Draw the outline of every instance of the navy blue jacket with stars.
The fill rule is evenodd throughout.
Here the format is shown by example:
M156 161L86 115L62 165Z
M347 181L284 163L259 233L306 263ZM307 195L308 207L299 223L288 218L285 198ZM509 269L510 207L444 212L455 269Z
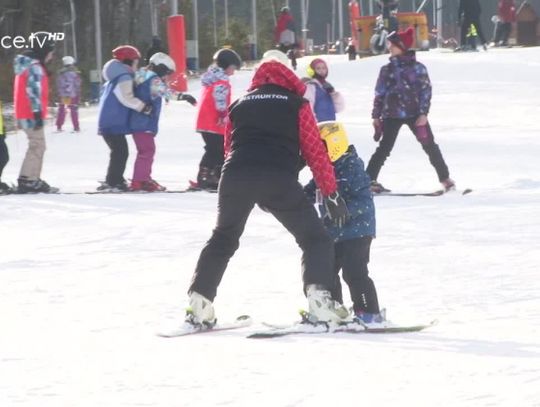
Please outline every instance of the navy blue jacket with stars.
M324 225L332 238L336 242L367 236L375 237L376 231L375 210L372 193L370 189L370 178L364 170L364 163L357 154L355 148L352 144L343 156L333 163L339 193L346 203L352 218L342 227L338 228L327 216L323 205L319 203L319 211L323 220ZM313 179L304 187L304 191L313 204L316 200L316 193L317 187Z

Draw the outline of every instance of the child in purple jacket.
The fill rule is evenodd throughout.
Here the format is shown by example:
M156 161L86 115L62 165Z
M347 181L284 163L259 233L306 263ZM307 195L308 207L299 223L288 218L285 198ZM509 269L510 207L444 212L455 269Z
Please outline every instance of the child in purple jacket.
M404 124L409 127L429 158L445 191L455 189L455 183L449 176L449 171L439 148L435 141L427 116L429 112L431 100L431 84L426 67L416 60L415 51L411 50L414 40L414 30L412 27L403 32L393 32L387 37L389 51L391 55L389 63L381 68L376 86L372 115L375 131L374 140L380 144L372 156L366 169L372 181L372 192L377 193L388 191L377 180L381 168L392 150L400 129Z
M59 104L57 119L56 121L57 131L61 132L65 119L67 106L70 110L74 133L80 131L78 115L78 106L80 101L81 81L79 72L75 66L75 59L70 56L66 56L62 58L62 60L64 66L59 72L57 79L57 91L59 100Z

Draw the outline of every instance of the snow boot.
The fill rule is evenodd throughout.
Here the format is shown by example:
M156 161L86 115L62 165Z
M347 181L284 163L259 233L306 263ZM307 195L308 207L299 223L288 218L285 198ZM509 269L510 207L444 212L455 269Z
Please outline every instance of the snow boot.
M26 176L22 176L18 179L18 183L17 192L20 193L53 193L58 192L58 188L54 188L44 181L40 179L34 180L29 180Z
M154 180L151 179L150 181L132 181L130 186L129 189L131 191L144 191L148 192L165 191L166 187L163 186L158 183Z
M348 310L344 306L333 299L330 292L319 285L311 284L306 287L306 291L308 302L310 316L315 320L311 322L333 322L337 323L342 321L349 316Z
M386 188L381 184L375 180L373 180L372 182L371 180L370 188L372 193L377 194L385 192L390 192L392 191Z
M130 189L129 188L126 182L122 180L122 182L115 184L111 185L105 182L101 182L101 185L96 189L97 191L115 193L126 192Z
M216 173L216 171L204 166L200 166L199 171L197 177L197 181L198 187L202 189L215 190L217 189L219 181L219 177Z
M208 327L211 327L215 325L216 321L214 309L212 302L208 299L195 291L190 293L189 298L189 307L186 311L186 321L195 325L204 325Z
M0 182L0 195L3 195L11 193L12 191L11 187L7 184L2 182Z
M440 183L443 185L445 193L456 189L455 184L455 183L452 179L448 178Z
M371 313L360 311L355 312L355 314L353 318L353 322L358 323L364 326L369 329L378 328L387 328L395 326L395 325L386 319L386 310L382 309L379 313Z

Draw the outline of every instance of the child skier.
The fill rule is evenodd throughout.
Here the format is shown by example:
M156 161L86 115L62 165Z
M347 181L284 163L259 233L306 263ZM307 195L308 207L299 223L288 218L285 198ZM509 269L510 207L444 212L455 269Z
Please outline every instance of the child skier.
M5 139L6 132L3 120L3 114L2 105L0 101L0 195L10 193L11 189L6 183L1 182L1 178L2 172L5 166L9 160L9 155Z
M129 114L131 109L149 115L152 110L152 105L145 103L133 95L134 77L137 66L141 56L139 51L134 47L127 45L116 47L112 52L113 59L109 60L103 67L102 74L106 81L100 100L98 124L98 134L102 136L110 151L110 158L105 183L96 189L102 191L117 192L128 191L128 186L123 176L128 158L128 147L125 135L130 133L129 122Z
M15 57L14 64L15 79L14 84L14 101L15 115L18 127L26 133L28 140L28 148L19 173L17 193L44 193L57 192L57 188L53 188L46 182L41 179L41 175L46 145L44 122L47 117L48 104L49 74L46 67L53 57L55 43L49 39L49 33L45 32L34 33L32 38L31 47Z
M231 86L229 80L229 76L233 75L235 70L239 69L241 65L241 60L238 54L232 49L223 48L217 51L213 57L214 62L203 76L201 81L203 86L201 101L196 124L196 131L201 134L205 144L205 152L200 162L197 178L197 188L215 190L218 184L224 159L223 139L227 117L227 109L231 100Z
M516 8L514 0L499 0L498 5L498 15L499 21L497 24L496 34L494 40L495 46L509 46L509 39L511 32L512 28L512 24L516 21Z
M429 111L431 99L431 85L426 66L416 61L415 51L409 49L413 43L414 29L411 27L404 32L392 33L388 36L388 45L391 56L389 63L381 68L376 86L372 112L373 124L375 131L374 139L379 145L370 160L366 170L372 181L372 191L376 193L387 191L377 180L382 166L392 150L401 126L405 124L409 127L422 147L436 171L439 180L446 191L455 189L454 181L449 178L449 171L439 148L435 142L427 117Z
M80 101L81 83L80 73L75 66L75 59L70 56L64 56L62 60L64 67L59 71L57 79L57 91L59 99L58 113L56 123L57 131L61 132L65 120L66 110L69 106L74 133L80 131L78 115L78 105Z
M343 278L349 287L350 295L353 302L354 318L359 322L370 327L386 326L385 315L379 308L377 293L373 280L369 276L368 264L370 259L370 246L376 230L375 217L375 210L372 193L370 189L370 178L364 170L364 163L357 154L354 146L348 144L347 136L341 126L336 122L319 123L322 138L326 145L329 157L333 164L338 187L339 195L344 199L351 216L350 220L340 226L329 220L325 206L319 203L319 211L324 224L334 242L335 254L335 285L331 296L342 304L343 302L339 271L342 271ZM317 183L312 179L303 189L313 204L316 200Z
M181 100L187 101L196 106L196 101L191 95L178 92L168 88L165 81L168 75L174 72L176 68L175 64L171 57L159 51L150 57L148 66L137 71L135 78L135 96L146 104L153 106L150 115L134 111L130 111L130 127L137 150L137 157L135 161L133 177L130 187L131 191L145 191L152 192L166 189L150 177L155 151L155 137L158 131L158 124L161 110L162 98Z
M306 92L304 97L308 100L318 122L327 121L332 121L336 120L336 113L341 112L344 108L344 100L341 94L334 89L334 88L326 79L328 75L328 67L325 61L319 58L315 58L310 64L307 70L307 73L310 79L306 83Z

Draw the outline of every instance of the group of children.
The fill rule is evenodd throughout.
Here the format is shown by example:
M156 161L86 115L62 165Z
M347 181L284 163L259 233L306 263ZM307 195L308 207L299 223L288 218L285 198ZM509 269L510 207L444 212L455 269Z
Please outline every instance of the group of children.
M366 169L354 146L349 144L345 133L335 117L344 107L343 97L328 81L329 67L322 58L313 59L308 68L301 96L307 100L320 127L321 136L333 166L337 183L336 198L319 201L320 213L328 233L334 241L335 255L335 280L330 289L332 298L343 303L339 274L341 270L350 290L355 318L365 324L386 324L384 313L380 310L375 287L368 270L371 242L375 235L375 211L372 194L387 190L376 180L381 168L392 149L401 126L407 124L430 159L445 190L455 188L439 148L435 142L427 117L430 108L431 86L426 67L417 61L413 49L413 28L404 32L392 33L388 38L390 62L381 68L376 87L372 115L375 132L374 138L379 144ZM167 77L176 70L174 61L166 54L159 52L150 57L148 66L137 69L141 55L137 49L126 44L113 49L113 58L103 66L103 77L107 80L100 101L98 131L111 151L106 180L99 189L118 191L136 190L154 191L165 189L150 177L162 102L162 98L184 100L196 106L197 101L190 95L174 91L167 86ZM199 188L214 189L218 186L225 155L226 135L232 125L228 121L230 116L231 88L228 78L242 64L239 55L231 49L221 49L214 56L214 63L202 77L203 88L196 128L204 140L205 152L200 163L197 181ZM44 148L43 120L46 116L47 96L47 78L45 66L52 56L53 44L16 58L15 109L18 124L27 134L30 142L19 180L19 187L29 192L48 192L51 188L39 178ZM132 134L137 148L137 156L131 185L123 177L128 156L126 134ZM311 202L317 202L317 191L320 186L313 179L303 189ZM0 174L8 158L0 120ZM287 56L272 50L263 60L289 65ZM76 105L71 96L66 96L66 106ZM69 67L73 61L68 60L63 63ZM278 88L281 80L274 78ZM41 92L31 92L35 88L40 88ZM61 119L56 126L61 128Z

